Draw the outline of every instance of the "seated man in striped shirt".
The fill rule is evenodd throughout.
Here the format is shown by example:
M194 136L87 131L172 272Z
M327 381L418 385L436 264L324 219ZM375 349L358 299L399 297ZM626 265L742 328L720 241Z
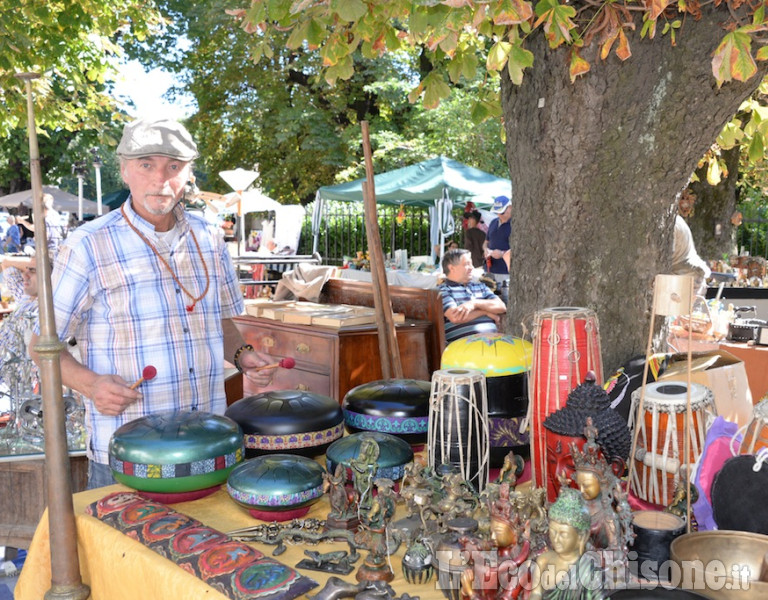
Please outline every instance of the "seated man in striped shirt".
M483 283L471 281L473 266L470 252L465 249L455 249L445 252L442 262L442 267L446 277L445 282L439 286L442 296L445 324L445 334L448 342L477 333L493 333L498 331L497 326L501 316L507 309L503 301L497 296Z

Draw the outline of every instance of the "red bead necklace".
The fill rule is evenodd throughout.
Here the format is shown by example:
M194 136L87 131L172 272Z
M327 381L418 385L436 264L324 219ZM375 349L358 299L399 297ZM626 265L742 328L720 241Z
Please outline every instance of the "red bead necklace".
M190 233L203 266L206 281L204 289L200 295L196 297L191 293L187 289L181 282L169 264L150 241L137 227L132 224L127 215L123 203L121 210L123 216L129 226L144 242L153 252L169 272L175 282L186 295L192 300L191 304L186 306L187 312L192 312L198 302L204 298L209 289L210 283L209 272L200 247L194 233L190 228Z

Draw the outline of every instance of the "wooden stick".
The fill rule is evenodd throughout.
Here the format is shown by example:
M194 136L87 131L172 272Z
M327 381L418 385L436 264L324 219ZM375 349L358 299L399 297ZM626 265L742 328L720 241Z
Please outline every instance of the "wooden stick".
M370 260L374 298L374 304L378 327L378 340L383 378L403 378L403 374L397 342L391 302L384 264L383 252L377 218L374 176L368 126L368 121L362 121L361 124L366 173L366 181L363 187L364 195L364 209L367 241Z
M24 81L27 95L28 131L30 154L30 170L33 195L33 206L37 270L40 335L34 349L40 358L39 368L42 392L43 411L45 415L45 449L48 498L49 537L51 570L51 589L45 594L46 598L77 600L88 598L91 590L81 580L77 547L77 532L72 497L70 469L65 423L60 360L60 353L64 348L57 335L54 314L47 239L43 206L42 181L31 85L31 80L40 77L34 73L25 73L15 75Z

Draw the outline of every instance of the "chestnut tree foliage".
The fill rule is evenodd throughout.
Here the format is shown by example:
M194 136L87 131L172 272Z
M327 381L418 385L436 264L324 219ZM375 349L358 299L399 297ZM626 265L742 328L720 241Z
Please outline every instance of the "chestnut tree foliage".
M38 126L43 174L56 178L70 169L74 157L68 151L73 144L86 148L101 143L108 143L113 135L110 125L119 115L119 107L108 92L122 42L134 38L143 39L160 25L160 17L150 0L0 0L0 146L0 192L11 192L29 188L28 146L26 140L27 106L24 84L14 76L21 72L34 72L42 76L33 82L36 122Z
M253 38L253 61L275 57L277 44L314 53L323 61L321 75L329 84L348 79L355 71L358 57L377 57L406 47L420 49L426 66L409 91L409 99L433 108L483 68L489 81L501 77L499 96L492 85L477 91L471 116L478 121L501 114L506 134L506 151L514 204L508 329L521 334L535 312L550 306L585 306L596 311L601 324L604 365L608 371L645 350L653 277L668 268L675 201L703 156L745 99L754 91L767 69L765 1L619 0L256 0L229 12Z

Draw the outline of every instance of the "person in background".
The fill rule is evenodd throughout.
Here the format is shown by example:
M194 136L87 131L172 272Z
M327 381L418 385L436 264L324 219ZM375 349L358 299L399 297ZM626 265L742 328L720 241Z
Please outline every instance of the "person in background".
M706 295L706 279L710 276L711 271L708 265L697 253L691 231L684 218L678 214L675 218L675 223L670 273L674 275L692 275L694 279L694 290L697 295Z
M446 279L439 287L442 297L445 325L445 335L448 342L476 333L493 333L498 331L498 324L506 309L505 303L483 283L471 281L473 269L469 250L456 248L445 253L442 262L442 266Z
M16 217L10 215L6 220L9 225L3 244L3 249L5 253L16 253L21 252L22 248L21 243L21 233Z
M22 361L29 360L28 345L33 333L34 327L38 319L38 289L36 273L36 263L34 258L20 257L5 257L0 264L3 272L3 283L14 298L16 305L13 311L3 319L0 325L0 349L3 365L12 360ZM36 365L31 365L33 386L38 380ZM0 383L10 383L5 380L4 369L0 369Z
M504 196L500 196L495 199L491 211L499 216L489 224L486 241L484 245L485 255L489 262L488 271L497 283L497 288L502 290L502 297L506 303L508 296L509 274L508 266L504 259L504 253L510 249L511 223L512 208L510 198Z
M117 151L121 175L131 194L120 208L79 227L61 244L52 277L55 319L60 340L76 338L83 362L64 351L60 357L63 384L81 393L85 399L89 489L114 483L109 463L108 445L113 432L123 424L154 412L198 410L221 414L225 411L224 362L232 362L256 387L268 386L275 369L260 369L274 361L244 342L232 319L243 312L244 304L236 272L220 233L201 216L187 211L180 201L192 171L192 162L198 155L196 145L182 124L166 119L139 119L126 125ZM134 390L130 384L140 378L146 365L156 367L157 376Z
M64 228L61 222L62 218L60 213L53 207L54 199L51 194L43 194L43 211L46 229L47 245L51 260L54 260L58 251L58 248L64 237ZM34 235L35 229L34 223L30 223L25 215L18 217L19 224L23 226Z
M486 240L486 234L479 227L481 219L481 212L474 210L464 215L467 223L467 227L464 233L464 244L466 249L470 251L473 267L478 268L483 267L484 263L484 244Z

